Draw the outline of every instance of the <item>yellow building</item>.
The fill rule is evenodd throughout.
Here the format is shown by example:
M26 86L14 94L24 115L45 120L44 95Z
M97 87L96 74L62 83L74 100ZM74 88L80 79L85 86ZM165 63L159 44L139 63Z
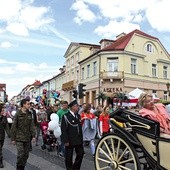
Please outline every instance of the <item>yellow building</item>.
M161 43L158 38L154 37L143 32L138 30L134 30L128 34L123 33L119 35L115 41L105 39L100 41L101 49L94 53L86 57L79 62L80 66L80 82L86 84L86 95L83 102L93 103L96 107L98 101L94 99L100 91L106 93L109 97L114 92L118 91L129 92L138 87L146 92L153 94L162 99L167 100L168 96L166 84L170 79L170 57L168 53Z
M80 77L80 67L79 62L83 60L89 56L91 55L91 50L90 50L92 47L96 49L98 49L101 47L98 45L82 43L74 43L72 42L69 46L64 56L66 60L65 75L65 81L62 86L62 90L65 92L63 96L64 99L70 101L72 100L72 96L73 90L77 89L78 84L81 82Z

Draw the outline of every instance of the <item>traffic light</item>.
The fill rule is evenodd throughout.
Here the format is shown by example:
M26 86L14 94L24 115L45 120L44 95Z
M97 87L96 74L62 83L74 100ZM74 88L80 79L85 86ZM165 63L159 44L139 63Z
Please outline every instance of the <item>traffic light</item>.
M86 85L82 83L81 82L78 86L79 99L81 99L85 96L84 92L86 91L84 88Z
M78 92L76 91L78 90L73 90L73 95L72 93L73 98L77 99Z

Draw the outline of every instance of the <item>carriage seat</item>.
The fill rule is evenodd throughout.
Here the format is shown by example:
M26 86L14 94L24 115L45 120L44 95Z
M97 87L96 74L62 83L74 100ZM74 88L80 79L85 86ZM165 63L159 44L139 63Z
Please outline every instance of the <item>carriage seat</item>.
M155 121L139 115L134 113L129 110L124 109L120 108L121 109L118 109L110 115L110 117L115 119L115 120L126 124L131 127L134 132L135 132L149 136L151 136L153 138L159 137L160 135L160 127L159 123Z

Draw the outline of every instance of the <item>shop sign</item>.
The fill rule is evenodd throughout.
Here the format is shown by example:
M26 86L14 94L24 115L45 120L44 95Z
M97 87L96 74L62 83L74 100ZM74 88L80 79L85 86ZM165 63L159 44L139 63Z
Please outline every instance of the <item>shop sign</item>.
M103 92L108 92L112 93L115 92L122 91L122 88L105 88L104 87Z

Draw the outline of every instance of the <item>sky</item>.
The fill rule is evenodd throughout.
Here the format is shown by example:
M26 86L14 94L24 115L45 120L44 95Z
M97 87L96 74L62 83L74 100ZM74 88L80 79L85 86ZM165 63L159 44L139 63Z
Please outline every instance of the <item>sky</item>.
M128 33L136 29L138 29L142 31L158 38L169 53L170 53L170 31L169 12L170 0L0 0L0 83L5 83L7 87L6 91L10 99L15 95L19 94L24 87L29 84L33 84L35 80L39 80L42 82L58 74L60 69L65 63L64 55L68 47L71 42L77 42L95 44L99 45L100 39L110 39L114 40L116 36L123 32Z

